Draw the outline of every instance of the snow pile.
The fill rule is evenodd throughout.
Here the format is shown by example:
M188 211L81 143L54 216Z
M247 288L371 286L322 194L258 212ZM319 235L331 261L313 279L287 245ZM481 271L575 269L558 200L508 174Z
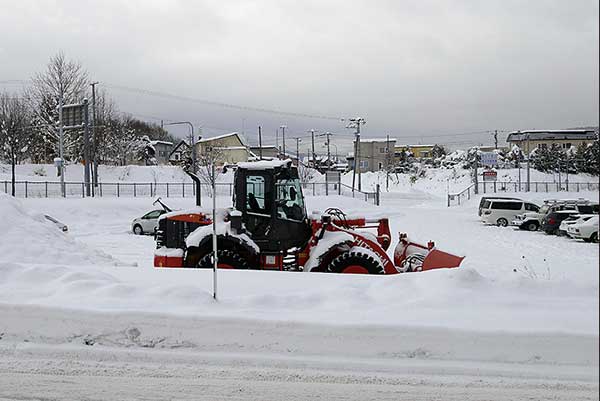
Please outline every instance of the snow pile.
M2 229L0 233L0 262L7 261L36 264L41 263L72 265L92 265L105 264L116 265L120 262L108 254L98 250L94 250L72 238L69 233L64 233L53 223L47 220L42 213L33 213L26 210L21 201L0 193L0 221L2 221Z

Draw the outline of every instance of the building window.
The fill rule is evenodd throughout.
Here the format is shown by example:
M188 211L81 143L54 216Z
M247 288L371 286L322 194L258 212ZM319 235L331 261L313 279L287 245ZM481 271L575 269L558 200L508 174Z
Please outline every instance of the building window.
M420 157L429 157L429 152L427 151L421 151L420 153Z
M383 148L379 148L379 153L388 153L389 151L390 150L386 147L381 147Z
M563 143L562 146L565 149L569 149L571 147L571 143Z
M368 161L366 160L361 160L359 163L360 168L364 169L367 168L368 168Z
M543 143L542 144L538 144L538 148L541 149L547 149L548 145L547 147L547 144Z

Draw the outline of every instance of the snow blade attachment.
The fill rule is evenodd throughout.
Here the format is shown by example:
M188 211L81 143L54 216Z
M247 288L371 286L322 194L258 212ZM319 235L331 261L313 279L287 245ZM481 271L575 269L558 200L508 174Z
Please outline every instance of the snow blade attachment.
M443 268L450 268L459 267L464 257L461 257L435 249L435 244L431 241L426 246L410 241L405 233L400 233L400 240L394 252L394 263L399 272L409 272L422 271Z
M435 249L431 249L423 261L421 270L423 271L441 268L450 268L459 267L464 257L461 257L441 251Z

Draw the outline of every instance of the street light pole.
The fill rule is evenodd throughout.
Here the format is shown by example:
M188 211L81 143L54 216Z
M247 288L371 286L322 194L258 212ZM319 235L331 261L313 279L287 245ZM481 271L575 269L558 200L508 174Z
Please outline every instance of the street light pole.
M285 129L288 127L285 125L280 126L281 130L282 128L282 133L283 151L283 157L286 158L286 153L285 136Z
M195 173L196 171L196 149L194 137L194 128L192 123L188 121L179 121L181 122L176 122L166 123L163 125L188 125L190 128L190 142L192 153L192 172ZM202 139L199 136L198 140Z

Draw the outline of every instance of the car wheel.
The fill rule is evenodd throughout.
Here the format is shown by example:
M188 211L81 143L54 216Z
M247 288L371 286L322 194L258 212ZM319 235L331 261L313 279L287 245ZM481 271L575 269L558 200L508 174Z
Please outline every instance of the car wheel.
M504 218L499 218L497 221L497 225L502 227L506 227L508 224L508 220Z
M526 227L528 231L537 231L539 226L538 224L534 222L529 222Z
M143 235L143 230L141 226L136 224L133 229L133 233L137 235Z
M592 233L592 235L590 237L590 242L597 243L599 242L598 237L598 233Z

